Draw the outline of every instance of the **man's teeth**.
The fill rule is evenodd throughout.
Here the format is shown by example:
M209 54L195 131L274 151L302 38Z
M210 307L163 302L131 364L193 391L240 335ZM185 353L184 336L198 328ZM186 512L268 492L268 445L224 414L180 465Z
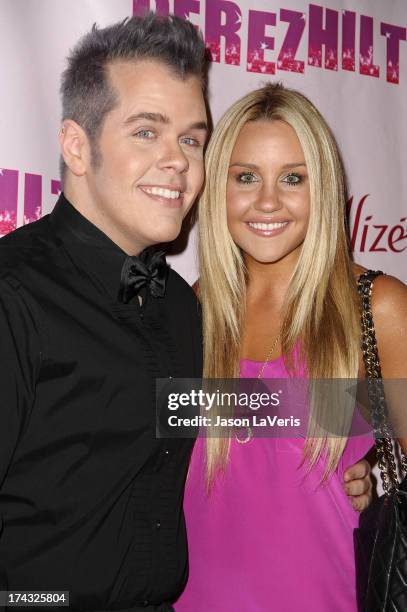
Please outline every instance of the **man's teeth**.
M179 191L174 191L164 188L156 187L152 187L150 188L144 188L144 191L152 195L163 197L169 199L177 199L181 196Z
M249 222L249 226L253 228L258 230L269 231L280 228L284 227L289 222L273 223L253 223Z

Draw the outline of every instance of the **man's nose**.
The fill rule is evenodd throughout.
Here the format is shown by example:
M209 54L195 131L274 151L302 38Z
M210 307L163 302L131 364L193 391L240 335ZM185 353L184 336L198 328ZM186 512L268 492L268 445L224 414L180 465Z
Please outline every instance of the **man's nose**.
M162 150L158 165L159 165L160 169L167 170L171 170L177 173L184 173L188 171L189 167L189 161L179 142L170 142L166 143Z

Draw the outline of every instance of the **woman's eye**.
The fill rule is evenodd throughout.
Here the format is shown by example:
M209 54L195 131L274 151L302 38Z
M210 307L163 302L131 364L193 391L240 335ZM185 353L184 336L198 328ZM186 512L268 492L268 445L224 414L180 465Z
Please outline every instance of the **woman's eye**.
M251 172L243 172L245 173L240 173L237 177L237 181L244 184L249 184L257 182L257 178L255 174Z
M140 130L139 130L134 134L133 135L139 138L144 139L150 139L154 137L154 133L152 130L146 129L142 129Z
M284 182L291 186L296 185L302 182L302 177L298 174L294 173L290 173L290 174L285 177L284 176L283 182Z

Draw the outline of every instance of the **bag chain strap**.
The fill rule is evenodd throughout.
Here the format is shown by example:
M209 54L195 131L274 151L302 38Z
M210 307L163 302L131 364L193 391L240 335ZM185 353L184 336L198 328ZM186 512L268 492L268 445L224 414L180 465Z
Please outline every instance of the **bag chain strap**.
M373 427L375 432L377 459L384 492L387 496L394 490L398 488L398 478L392 440L394 436L387 418L388 414L377 346L371 306L371 299L373 280L383 272L370 270L360 275L357 285L361 301L362 351L366 374L368 394L371 410ZM407 473L407 458L401 452L401 467Z

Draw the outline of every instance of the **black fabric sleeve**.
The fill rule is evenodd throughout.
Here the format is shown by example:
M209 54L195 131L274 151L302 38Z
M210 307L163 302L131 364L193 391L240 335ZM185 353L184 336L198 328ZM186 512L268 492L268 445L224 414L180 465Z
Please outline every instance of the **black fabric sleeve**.
M0 490L4 481L19 439L22 434L27 423L34 403L36 383L41 360L39 320L33 316L33 309L29 307L26 293L22 286L11 277L1 276L0 281Z

